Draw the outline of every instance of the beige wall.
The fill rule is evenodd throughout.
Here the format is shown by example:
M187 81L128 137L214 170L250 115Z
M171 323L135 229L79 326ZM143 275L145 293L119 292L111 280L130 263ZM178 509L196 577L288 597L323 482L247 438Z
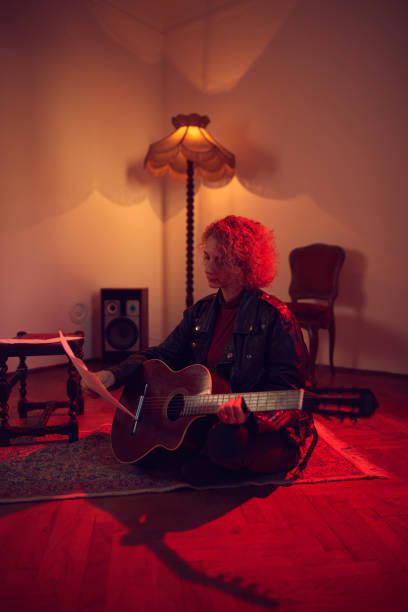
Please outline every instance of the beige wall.
M325 0L279 3L258 0L237 6L169 33L166 79L167 116L192 110L210 115L209 132L237 155L237 176L230 185L219 190L202 188L196 202L196 231L198 235L208 222L231 212L256 218L275 229L280 255L280 274L271 290L283 300L288 299L289 272L288 255L293 247L314 242L341 244L347 251L336 309L338 328L335 361L340 366L408 373L407 286L405 269L407 262L407 210L405 152L407 137L407 5L402 2L329 2ZM168 219L165 229L174 246L175 266L169 262L166 286L175 287L180 256L176 248L176 228L183 231L179 199L174 199L168 203ZM176 321L183 299L173 293L170 324ZM318 361L328 363L326 334L322 333ZM195 298L208 292L204 277L198 275ZM176 47L185 39L192 46L179 53ZM194 47L200 49L195 66L190 62Z
M185 188L168 180L151 179L141 168L148 145L171 131L171 116L181 112L197 112L210 115L209 131L237 156L237 175L230 184L217 189L197 186L195 231L197 238L210 220L232 213L255 217L275 229L280 255L280 275L270 290L285 300L289 283L288 254L293 247L317 241L341 244L347 253L336 310L338 329L335 363L347 367L407 373L406 286L406 211L405 150L407 137L406 34L407 4L401 1L251 0L226 4L227 8L208 12L207 17L168 28L163 34L104 2L28 0L10 5L0 27L3 90L0 102L2 153L0 166L1 244L0 337L10 336L22 328L32 331L85 328L87 357L99 354L98 291L106 285L150 288L150 343L158 342L177 322L185 303ZM86 317L78 326L69 314L74 304L85 304ZM197 264L195 298L209 291ZM319 362L327 363L327 343L322 333ZM121 2L124 8L136 10L139 4Z
M84 329L86 333L86 357L100 354L99 328L99 288L104 287L148 287L150 300L150 338L156 342L162 338L163 255L162 242L162 190L159 182L148 181L141 165L149 143L160 136L162 127L162 69L160 63L141 58L107 34L101 26L101 17L88 10L89 3L81 2L25 1L21 3L9 3L8 18L1 22L0 43L2 48L3 88L0 105L3 156L0 166L1 237L0 268L2 290L0 294L0 337L11 337L19 330L44 331ZM75 304L84 304L86 314L82 321L73 321L70 313ZM30 360L37 365L44 365L46 359Z

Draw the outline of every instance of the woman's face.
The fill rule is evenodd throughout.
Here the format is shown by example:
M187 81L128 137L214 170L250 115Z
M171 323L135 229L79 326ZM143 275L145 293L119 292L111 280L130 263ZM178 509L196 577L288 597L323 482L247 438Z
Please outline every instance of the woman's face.
M244 287L241 270L235 268L226 262L223 254L216 239L210 236L205 243L203 251L204 263L204 268L208 283L211 288L220 288L224 294L239 293Z

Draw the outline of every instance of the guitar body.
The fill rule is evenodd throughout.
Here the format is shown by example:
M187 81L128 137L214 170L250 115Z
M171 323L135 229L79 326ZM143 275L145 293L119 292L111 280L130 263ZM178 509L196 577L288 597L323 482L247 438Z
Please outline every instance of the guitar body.
M171 451L176 450L181 444L191 423L207 414L216 414L218 407L233 395L211 395L211 374L205 366L197 364L191 365L179 371L172 370L164 362L155 359L145 361L140 369L140 375L125 388L120 401L133 416L121 409L116 410L112 424L111 439L113 454L120 462L127 463L137 462L155 448L163 447ZM302 389L296 390L266 391L241 394L249 412L269 412L275 410L302 410L304 405L309 411L326 416L350 417L354 420L359 416L370 417L377 407L377 400L369 389L343 389L327 388L306 392ZM333 410L333 406L342 408Z
M120 401L134 414L136 414L140 396L144 394L145 385L147 385L147 390L136 426L135 421L122 410L116 409L112 425L111 440L113 454L120 462L127 463L137 462L155 448L160 446L170 450L175 450L180 446L191 423L201 416L176 416L172 403L180 396L207 395L211 393L211 375L206 367L198 364L189 366L179 371L171 370L166 364L159 360L153 359L145 362L140 370L140 376L125 387Z

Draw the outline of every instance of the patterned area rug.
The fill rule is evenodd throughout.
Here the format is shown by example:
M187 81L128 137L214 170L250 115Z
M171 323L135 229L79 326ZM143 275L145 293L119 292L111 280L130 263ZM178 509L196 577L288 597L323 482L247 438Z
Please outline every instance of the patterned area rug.
M5 448L0 448L0 503L29 502L47 500L124 495L170 491L190 486L177 477L177 466L170 460L162 468L142 468L136 464L121 464L112 456L109 431L97 431L83 437L77 442L73 443L63 440L42 441L24 445L18 444ZM255 476L242 481L227 481L205 488L218 488L251 485L271 485L306 484L372 478L388 478L388 473L365 460L337 438L322 423L317 423L319 441L303 473L294 481L287 482L280 474Z

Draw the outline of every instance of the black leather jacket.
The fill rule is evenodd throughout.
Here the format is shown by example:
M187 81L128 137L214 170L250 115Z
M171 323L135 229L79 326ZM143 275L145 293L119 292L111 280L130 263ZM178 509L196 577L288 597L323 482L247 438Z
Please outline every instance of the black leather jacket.
M308 353L298 324L284 303L277 298L259 290L245 290L241 299L235 322L232 336L225 348L221 359L216 368L217 372L229 382L232 392L266 391L306 387L307 380ZM123 384L132 377L143 360L155 358L160 359L173 369L178 370L195 363L206 364L206 358L212 339L218 308L217 294L212 294L200 300L184 312L183 319L170 335L159 345L146 349L142 353L131 355L127 360L116 366L109 368L116 377L115 389ZM305 436L297 427L291 428L294 440L301 444ZM265 417L257 415L256 420L263 425L261 430L265 431ZM309 419L299 414L299 421L305 424Z

